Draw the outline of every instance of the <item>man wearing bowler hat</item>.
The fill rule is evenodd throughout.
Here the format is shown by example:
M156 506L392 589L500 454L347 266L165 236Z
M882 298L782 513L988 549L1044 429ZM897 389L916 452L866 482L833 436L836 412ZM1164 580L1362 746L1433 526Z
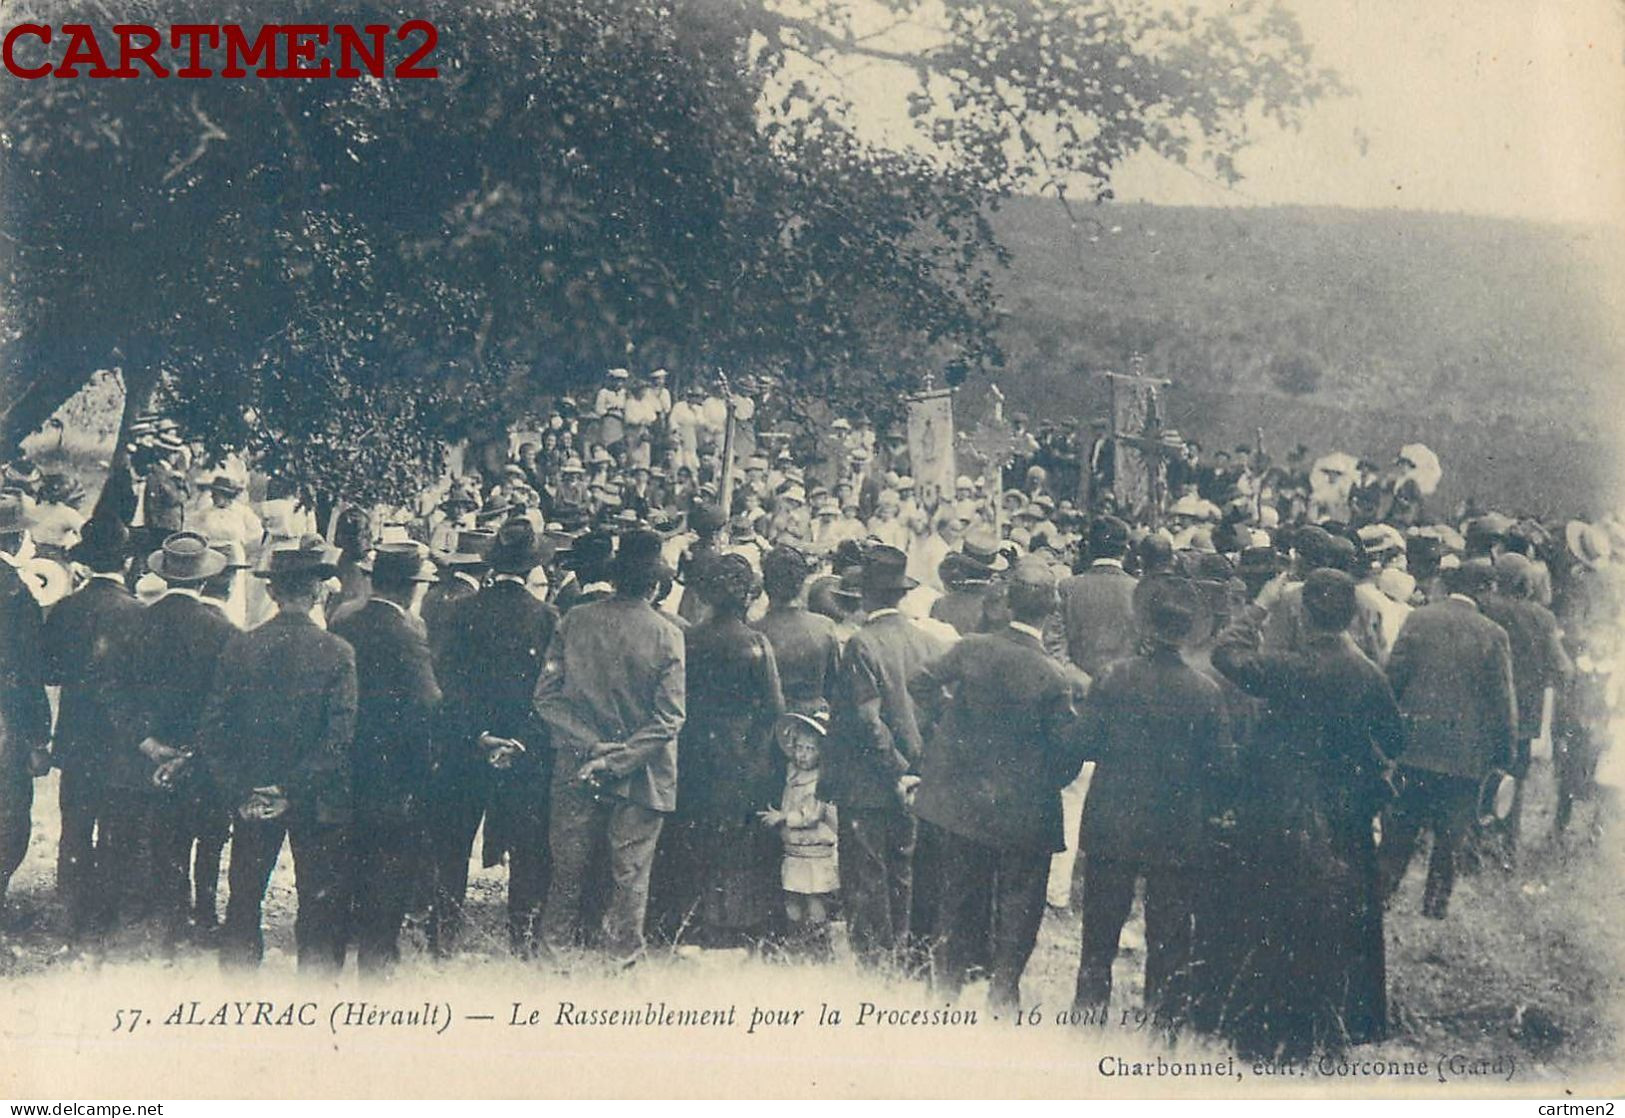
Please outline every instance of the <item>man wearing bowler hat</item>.
M43 682L62 687L51 755L53 765L60 770L59 800L61 819L57 866L57 889L67 908L70 932L75 939L102 930L110 913L107 906L113 858L107 814L112 772L121 760L116 719L125 697L116 679L131 655L125 644L143 609L125 586L124 571L129 555L129 531L118 519L103 515L88 522L69 556L92 571L84 586L54 606L43 628Z
M255 576L265 579L278 613L254 630L234 635L223 649L199 731L199 750L235 815L229 878L230 897L219 949L224 967L257 967L263 956L262 906L266 888L285 839L292 845L299 908L295 928L300 968L316 972L342 967L349 919L345 840L351 805L350 749L355 727L357 697L356 658L349 643L319 627L312 615L325 595L325 583L336 571L338 552L316 535L306 535L294 546L270 551Z
M865 553L859 581L866 618L862 627L847 640L836 677L823 785L828 798L839 806L839 841L850 938L859 960L872 966L893 958L908 946L913 898L913 859L916 836L915 821L906 804L918 779L910 772L923 753L920 729L907 681L945 647L898 611L898 602L918 584L906 575L907 556L897 548L879 545Z
M542 944L554 957L573 948L579 938L628 964L641 955L651 865L665 816L676 808L678 736L685 719L685 649L680 627L654 609L650 600L670 573L661 556L662 538L650 530L634 530L624 534L608 572L614 588L609 597L576 605L561 618L533 696L536 712L549 729L554 756L549 834L554 874L542 915ZM607 865L592 855L607 850Z
M969 635L912 677L909 688L923 710L941 709L942 715L922 765L914 814L936 828L939 850L937 982L951 993L960 989L978 945L988 936L991 912L991 1005L997 1010L1018 1008L1020 978L1034 947L1043 916L1050 857L1063 846L1060 788L1072 780L1082 762L1076 743L1074 701L1084 680L1044 653L1040 626L1054 608L1056 579L1044 562L1025 558L1012 569L1007 583L1012 621L1000 632Z
M509 946L522 957L535 951L538 919L547 893L550 861L548 851L549 787L553 759L545 727L533 707L533 696L558 620L559 612L527 591L527 578L543 561L543 549L528 521L512 520L503 525L488 555L492 579L478 594L454 604L446 613L448 630L441 682L445 695L442 726L443 752L439 762L432 826L436 887L430 946L443 955L453 950L460 925L473 843L483 815L485 828L484 865L493 867L509 854Z
M1183 1008L1182 978L1190 948L1191 912L1207 790L1226 738L1224 707L1218 685L1184 662L1182 647L1201 641L1209 621L1201 594L1189 580L1162 576L1139 582L1131 600L1143 651L1103 667L1084 704L1078 732L1084 753L1097 764L1083 809L1080 840L1084 921L1074 1006L1098 1023L1111 998L1113 962L1139 879L1145 882L1145 1006L1159 1021L1177 1020Z
M364 974L388 973L399 960L399 934L416 876L426 870L420 858L424 803L427 797L432 759L432 726L441 698L430 654L426 628L415 612L436 573L423 545L411 542L378 545L370 564L371 594L364 607L333 624L331 631L354 649L357 690L355 729L349 759L353 820L348 848L352 888L352 929L359 969Z
M207 936L216 929L216 880L198 879L195 903L189 873L198 802L216 803L215 789L196 757L200 724L222 652L238 631L220 606L201 597L202 587L228 569L229 559L195 532L173 533L147 560L147 569L165 582L165 592L139 615L125 653L121 684L125 691L127 759L113 774L120 783L115 827L123 828L116 840L121 864L135 865L136 848L144 842L150 849L150 878L140 881L145 893L141 903L157 921L165 949L177 942L190 916L198 932ZM218 847L214 859L203 859L218 879Z

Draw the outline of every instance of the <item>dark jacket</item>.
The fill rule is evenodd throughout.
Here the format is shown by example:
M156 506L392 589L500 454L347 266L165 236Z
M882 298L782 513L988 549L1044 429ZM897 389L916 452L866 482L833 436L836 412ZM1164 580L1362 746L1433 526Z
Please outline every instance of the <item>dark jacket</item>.
M783 783L783 759L773 735L774 725L785 706L774 648L768 637L733 617L715 614L685 631L686 717L679 745L679 813L686 818L736 824L752 820L753 813L777 802Z
M1395 701L1381 670L1359 651L1347 633L1308 633L1297 650L1260 650L1264 612L1252 606L1220 634L1211 654L1214 667L1235 685L1264 702L1253 746L1240 759L1260 802L1252 805L1279 818L1290 798L1343 834L1361 831L1369 839L1371 819L1384 804L1389 789L1386 780L1390 760L1404 748L1404 730Z
M784 702L794 708L806 709L828 700L839 664L840 643L834 620L798 606L790 608L773 607L751 626L768 638L775 656Z
M294 812L322 822L346 822L351 812L349 754L356 724L357 684L355 653L346 641L322 629L307 615L278 613L254 630L234 635L223 648L199 730L199 748L227 803L235 809L255 787L276 785L283 789Z
M29 753L46 746L51 730L51 712L39 671L43 658L43 616L40 607L12 565L0 561L0 783L11 785L29 782Z
M685 719L685 656L682 630L643 599L618 595L572 607L560 620L534 693L536 713L549 726L558 764L584 764L598 743L620 743L609 763L615 779L605 790L656 811L671 812L677 803L677 740Z
M1495 593L1479 603L1483 614L1501 626L1508 636L1518 714L1518 737L1526 741L1539 736L1543 710L1543 693L1548 686L1561 693L1565 681L1572 675L1573 665L1563 645L1562 635L1555 617L1547 608L1532 600Z
M1315 636L1307 621L1302 600L1304 583L1297 581L1286 585L1270 609L1263 631L1264 644L1272 651L1298 651ZM1355 614L1346 632L1357 649L1376 665L1385 662L1380 615L1367 597L1357 594L1355 601Z
M475 595L459 600L446 610L446 641L436 668L445 697L442 718L448 728L448 744L457 749L459 743L473 749L481 732L521 741L527 747L526 762L537 758L546 742L547 729L534 710L535 689L559 621L558 610L533 596L520 581L498 578Z
M928 662L946 650L943 643L894 610L870 619L847 641L836 677L829 733L822 768L821 794L839 805L865 809L897 805L896 783L922 757L922 738L907 681Z
M968 636L922 669L910 680L910 689L922 711L944 708L921 766L922 779L914 805L915 815L951 832L997 848L1055 852L1065 847L1059 790L1076 777L1083 761L1076 737L1074 700L1088 684L1081 675L1072 675L1045 653L1038 638L1008 627L997 633Z
M1218 686L1184 662L1175 649L1161 647L1106 666L1083 704L1078 734L1084 757L1097 763L1083 811L1080 848L1086 856L1158 865L1179 865L1193 861L1202 840L1208 787L1220 762L1226 739L1224 705Z
M181 530L184 524L186 504L191 495L191 488L187 479L164 466L155 466L148 474L144 484L142 514L152 544L155 548L167 535Z
M200 722L224 647L239 631L221 609L186 593L167 593L140 613L124 659L122 679L127 694L122 776L141 775L140 785L151 774L152 764L135 747L148 736L184 753L197 749Z
M1099 675L1106 666L1136 653L1138 631L1131 600L1139 580L1115 564L1102 562L1062 581L1059 587L1061 617L1064 623L1068 658L1072 663L1093 678Z
M404 817L413 813L426 795L432 760L432 725L442 697L430 658L427 635L421 619L410 615L397 605L375 595L361 608L333 625L332 633L348 642L354 652L357 687L355 731L350 751L350 778L354 806L363 816Z
M457 603L474 597L482 587L473 577L462 572L446 572L440 581L429 587L419 611L426 627L436 670L442 670L446 643L449 633L447 619L452 607Z
M1510 768L1515 763L1514 738L1518 720L1509 640L1505 630L1480 612L1473 602L1454 596L1411 612L1400 632L1387 665L1388 678L1405 719L1407 732L1403 761L1407 766L1479 780L1493 767Z
M931 604L930 618L949 624L962 636L980 632L984 629L984 615L988 590L988 586L978 586L970 588L949 589L943 596Z
M54 767L105 778L121 751L118 718L130 701L120 674L133 663L162 663L168 655L155 656L131 649L131 636L140 624L144 610L119 577L96 576L76 592L56 604L44 622L42 634L44 683L62 687L52 750ZM152 648L137 643L135 650Z

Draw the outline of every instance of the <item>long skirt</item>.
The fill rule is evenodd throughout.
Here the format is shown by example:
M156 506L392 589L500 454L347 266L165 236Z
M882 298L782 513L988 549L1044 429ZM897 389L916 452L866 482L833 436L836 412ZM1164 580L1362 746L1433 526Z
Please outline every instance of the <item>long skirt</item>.
M1217 859L1208 876L1212 888L1198 898L1193 973L1196 1026L1230 1037L1245 1058L1277 1057L1303 1058L1314 1052L1341 1052L1349 1046L1380 1040L1386 1032L1387 1014L1382 908L1373 839L1346 827L1341 835L1310 839L1300 830L1288 828L1257 843L1239 857Z
M666 829L656 861L652 901L656 911L657 931L672 942L726 947L758 938L769 932L781 909L780 864L783 849L776 833L756 820L727 821L674 819Z

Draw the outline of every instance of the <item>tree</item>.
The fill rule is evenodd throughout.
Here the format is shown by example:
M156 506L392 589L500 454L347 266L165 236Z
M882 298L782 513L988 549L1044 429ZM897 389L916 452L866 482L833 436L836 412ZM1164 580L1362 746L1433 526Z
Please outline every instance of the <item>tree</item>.
M1095 0L830 0L801 5L755 0L430 0L409 5L297 2L283 21L398 25L422 17L438 26L437 80L8 80L0 97L0 246L9 319L0 392L1 438L12 445L101 366L124 370L131 414L156 391L188 430L262 458L269 469L363 498L398 495L434 464L438 439L487 426L537 398L585 384L612 363L775 373L810 395L849 394L884 414L923 371L947 371L951 380L997 366L995 274L1004 257L987 223L988 209L1016 190L1109 196L1111 170L1142 147L1234 176L1234 153L1260 118L1285 122L1336 83L1317 68L1291 19L1269 5L1242 3L1211 19ZM895 69L916 138L882 144L839 80L853 59ZM109 17L106 4L44 3L41 23L187 22L180 6L131 0ZM254 4L227 0L217 18L258 27Z

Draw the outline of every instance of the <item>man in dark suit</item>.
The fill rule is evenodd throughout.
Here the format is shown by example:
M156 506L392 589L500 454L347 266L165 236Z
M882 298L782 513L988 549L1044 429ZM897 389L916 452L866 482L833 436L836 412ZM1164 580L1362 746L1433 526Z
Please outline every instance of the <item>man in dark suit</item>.
M47 744L51 730L51 712L39 671L43 658L43 613L16 568L30 553L23 502L17 494L4 493L0 495L0 911L5 904L9 882L25 856L30 834L34 779L49 771L50 759Z
M351 805L349 755L355 727L357 692L355 656L348 642L319 628L312 616L337 568L338 553L317 536L308 534L292 547L273 550L256 576L265 578L278 612L258 628L233 636L223 650L199 732L200 750L228 803L235 808L228 909L221 937L222 965L256 967L263 957L262 909L265 892L285 838L292 844L298 900L296 937L301 970L333 970L343 965L349 916L345 840Z
M1554 697L1563 694L1574 669L1563 643L1562 633L1553 613L1531 597L1533 566L1525 556L1508 550L1494 560L1496 592L1477 598L1484 615L1501 626L1508 635L1518 713L1515 766L1510 773L1518 780L1512 808L1507 818L1492 824L1487 835L1499 848L1499 856L1509 865L1515 857L1526 781L1531 758L1531 743L1541 735L1546 691L1550 688Z
M474 596L482 586L488 570L487 555L495 540L495 531L488 529L468 529L458 531L455 551L434 554L434 561L440 569L440 578L426 593L420 612L428 630L431 648L437 658L441 655L443 638L447 630L443 623L446 614L454 603Z
M895 959L898 951L909 947L916 821L904 805L918 779L910 771L923 754L921 733L907 681L945 648L937 640L900 613L896 606L917 581L906 575L907 555L890 546L876 546L865 553L860 583L866 622L846 643L837 675L821 794L838 806L841 871L851 942L860 961L872 965Z
M1195 878L1193 859L1202 838L1206 793L1226 739L1224 708L1219 686L1184 662L1180 646L1197 641L1208 622L1200 592L1186 580L1163 576L1140 583L1134 594L1135 613L1146 651L1103 668L1083 706L1079 732L1084 753L1098 764L1082 814L1081 839L1084 921L1075 1006L1097 1018L1111 1000L1111 971L1138 880L1145 880L1146 1008L1164 1019L1178 1014L1182 992L1175 988L1188 954Z
M380 544L370 564L371 593L365 606L334 623L332 631L354 650L357 691L355 726L349 761L353 817L349 846L353 929L359 971L368 974L388 973L399 960L399 933L411 894L414 874L423 868L417 856L422 812L428 788L432 758L431 731L442 696L432 666L426 629L415 611L437 574L421 544Z
M681 629L654 609L649 600L671 573L661 558L662 539L652 531L636 530L621 536L620 550L609 568L615 589L611 597L574 606L561 619L535 690L534 706L549 730L554 755L549 833L553 878L542 915L543 948L555 956L572 949L581 934L610 956L630 963L641 954L651 866L665 817L677 804L677 740L686 716L685 651ZM607 843L607 881L591 855Z
M122 760L116 715L127 699L116 677L128 658L127 641L143 610L125 586L124 567L128 557L129 531L120 521L106 517L88 521L70 557L91 569L89 582L51 609L43 628L43 682L62 687L51 760L61 773L59 795L61 822L57 866L57 888L65 903L71 936L76 939L106 930L113 891L121 882L111 871L115 860L108 817L112 770Z
M127 763L118 769L120 845L120 861L132 861L135 847L146 844L151 861L150 877L130 874L149 891L132 909L150 908L160 921L165 947L173 945L190 914L200 934L212 933L216 924L215 896L219 859L204 858L202 869L216 880L199 879L195 902L189 873L193 843L200 830L198 816L210 810L222 810L212 781L195 758L199 745L199 725L222 650L238 631L219 603L202 598L201 588L227 568L228 559L195 533L174 533L146 561L147 569L164 580L167 591L141 614L128 646L120 679L126 693L124 734Z
M992 918L990 1004L999 1010L1019 1007L1019 981L1034 947L1042 919L1050 855L1063 847L1060 788L1074 778L1082 760L1076 746L1074 697L1087 681L1071 674L1043 651L1040 626L1055 606L1055 577L1042 562L1024 559L1010 573L1008 598L1012 621L1002 632L968 636L911 678L910 690L923 711L945 708L922 764L914 815L939 829L939 855L937 980L948 992L957 992Z
M1406 873L1420 829L1429 828L1434 837L1423 901L1423 916L1443 919L1454 884L1458 851L1474 822L1480 786L1492 769L1513 770L1516 760L1514 739L1519 720L1507 632L1480 611L1475 598L1493 590L1494 572L1489 561L1471 560L1443 575L1447 598L1413 611L1405 621L1388 660L1387 674L1408 728L1402 763L1406 783L1384 822L1381 854L1385 895L1391 897Z
M1135 654L1138 635L1131 601L1138 581L1124 569L1123 560L1129 545L1128 524L1113 515L1097 518L1090 526L1088 541L1090 564L1081 572L1060 582L1060 618L1064 624L1067 655L1073 664L1094 679L1111 663Z
M532 524L518 519L503 524L489 555L492 579L479 593L450 607L441 685L445 695L442 724L443 754L439 757L432 820L436 892L430 943L439 954L452 951L460 924L474 837L484 816L486 832L484 864L497 865L505 851L509 856L508 904L510 947L522 957L535 951L537 927L549 880L548 824L553 751L547 748L547 730L534 710L533 697L559 613L526 589L526 578L543 558Z

